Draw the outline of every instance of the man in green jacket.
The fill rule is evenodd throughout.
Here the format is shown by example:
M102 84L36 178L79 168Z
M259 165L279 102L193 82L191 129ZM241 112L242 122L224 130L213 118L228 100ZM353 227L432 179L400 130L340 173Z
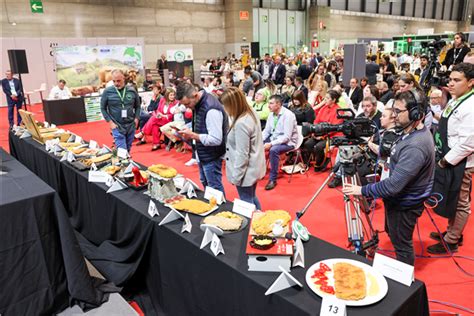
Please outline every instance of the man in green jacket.
M104 118L110 125L110 126L116 147L126 149L129 153L134 139L134 133L140 117L140 100L137 92L133 87L125 86L125 77L123 71L118 69L112 70L112 78L114 85L105 89L102 95L101 102L101 111Z

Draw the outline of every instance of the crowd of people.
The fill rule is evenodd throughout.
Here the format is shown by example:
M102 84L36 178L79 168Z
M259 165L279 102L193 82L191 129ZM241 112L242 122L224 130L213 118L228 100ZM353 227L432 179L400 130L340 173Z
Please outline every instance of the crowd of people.
M275 189L282 163L301 163L304 168L322 172L326 170L337 147L331 141L342 132L302 135L304 125L341 124L346 120L338 116L338 109L350 110L358 117L371 121L375 134L364 141L368 157L375 162L359 169L359 175L380 174L380 181L373 183L362 182L363 186L345 185L342 191L348 195L362 195L371 199L383 198L386 214L386 229L395 248L397 259L414 265L412 236L416 221L424 209L424 202L434 192L439 195L439 213L449 219L447 230L441 234L433 233L429 237L439 242L427 248L429 253L438 254L459 250L470 211L470 192L474 162L474 99L472 90L474 83L474 55L466 45L463 34L457 33L442 63L449 75L447 87L433 81L430 56L392 53L368 56L363 78L351 78L347 86L343 84L344 61L341 53L336 52L326 58L318 54L301 53L293 56L267 54L253 66L231 56L225 58L205 61L201 67L203 81L197 85L190 77L171 80L168 88L148 75L143 85L144 90L154 92L150 103L143 109L135 85L121 69L112 71L113 85L106 88L102 94L101 111L111 130L115 146L130 151L134 140L138 146L152 141L151 151L164 147L166 151L191 152L193 156L187 165L198 164L202 184L223 191L222 170L224 160L227 180L236 186L240 198L262 209L256 194L257 183L268 173L269 179L265 186L266 191ZM9 107L9 123L13 126L13 110L22 100L21 90L17 82L8 71L2 85ZM343 174L338 169L328 186L334 188L343 184ZM161 69L167 66L163 55L156 65ZM295 149L300 150L302 162L296 160ZM239 67L243 74L237 75ZM340 158L337 154L336 165Z

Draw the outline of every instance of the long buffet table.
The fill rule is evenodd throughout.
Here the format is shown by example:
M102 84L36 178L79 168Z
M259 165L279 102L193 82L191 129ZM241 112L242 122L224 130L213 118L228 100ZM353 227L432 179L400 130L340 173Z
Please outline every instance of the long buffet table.
M303 289L292 288L267 296L263 295L277 277L279 273L248 272L245 248L248 232L248 227L241 232L225 235L221 239L226 255L214 256L208 248L198 249L204 233L198 228L202 217L190 215L193 226L191 233L181 233L182 222L175 222L162 226L157 225L169 210L156 201L160 216L152 218L147 213L150 197L130 189L107 194L105 184L88 183L88 172L80 172L45 151L44 147L30 138L20 139L10 133L10 152L58 192L68 211L71 223L78 233L79 242L86 257L110 280L119 285L132 281L146 285L156 310L164 311L165 315L317 315L321 307L321 298L311 292L305 282L306 268L293 268L291 274L304 285ZM417 280L409 287L387 279L389 289L386 297L378 303L363 307L348 307L347 315L429 315L426 287L423 282ZM366 259L312 236L305 246L305 260L307 269L316 261L332 258L347 258L369 263ZM232 210L231 202L220 206L220 210Z
M1 233L0 244L0 315L46 315L58 313L67 307L77 304L85 311L98 306L109 298L100 287L102 282L90 277L81 251L63 205L55 191L19 162L0 148L0 166L5 173L0 176L0 229Z

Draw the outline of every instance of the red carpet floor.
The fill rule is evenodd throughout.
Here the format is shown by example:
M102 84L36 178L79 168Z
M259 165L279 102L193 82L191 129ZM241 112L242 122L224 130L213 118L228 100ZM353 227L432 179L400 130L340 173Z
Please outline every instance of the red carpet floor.
M458 268L451 258L417 258L415 266L415 277L424 281L427 285L429 299L452 303L474 310L474 303L472 299L474 290L474 278L466 275ZM313 235L339 246L345 248L347 244L346 228L344 219L343 196L338 190L325 188L305 215L302 221ZM310 171L308 176L299 174L294 176L292 182L288 184L288 175L284 176L278 180L278 185L274 190L269 192L264 190L267 177L258 184L257 194L264 209L284 209L293 213L302 209L326 178L329 173L317 173ZM188 167L183 164L190 159L190 154L184 154L162 150L151 152L151 143L141 146L133 146L132 155L135 160L144 164L162 163L174 166L181 173L199 183L198 166ZM98 122L67 125L62 127L80 135L86 140L93 139L102 144L111 145L112 141L107 123L103 121ZM416 253L421 255L428 256L426 250L422 253L423 249L434 242L427 236L435 229L425 211L419 222L421 241L415 230L414 241ZM465 230L464 239L464 246L460 247L457 255L474 257L474 237L471 221ZM8 150L7 112L5 108L0 108L0 146ZM375 228L382 231L384 218L383 210L379 202L373 218ZM432 314L440 315L439 310L469 314L461 310L444 306L430 301L430 307ZM237 195L236 189L224 177L223 181L228 199L232 201ZM469 272L474 274L474 262L466 259L458 258L458 263ZM379 247L385 250L393 249L387 235L381 232ZM32 107L37 120L43 120L42 105L36 105ZM435 216L435 220L440 229L444 231L447 221L441 217ZM307 262L307 268L313 263Z

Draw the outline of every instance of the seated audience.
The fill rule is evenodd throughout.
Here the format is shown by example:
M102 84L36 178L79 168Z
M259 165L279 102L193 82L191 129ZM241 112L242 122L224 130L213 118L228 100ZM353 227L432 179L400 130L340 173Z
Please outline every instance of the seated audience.
M293 94L291 104L289 108L295 115L297 121L297 125L301 125L304 123L313 123L315 119L315 113L314 111L307 101L302 91L297 91Z

